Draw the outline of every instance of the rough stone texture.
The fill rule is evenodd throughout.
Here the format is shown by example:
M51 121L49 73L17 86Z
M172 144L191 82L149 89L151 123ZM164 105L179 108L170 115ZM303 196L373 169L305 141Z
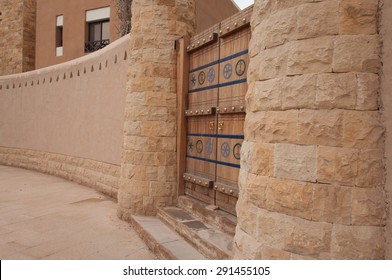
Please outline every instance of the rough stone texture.
M34 58L35 54L35 16L36 4L35 0L0 0L0 10L1 14L0 19L0 76L24 72L33 70L35 66L35 62Z
M341 0L339 10L340 22L340 27L339 34L375 34L377 31L377 23L378 1L358 0Z
M287 67L287 75L293 75L314 73L325 72L332 72L333 43L332 38L328 36L326 37L322 37L311 39L294 41L290 42Z
M354 186L357 174L358 152L356 149L340 148L320 146L318 150L317 171L317 181L323 183L327 183L331 184L335 183L347 186Z
M316 166L317 156L317 146L310 146L286 144L276 144L274 152L274 177L309 182L316 182L317 164Z
M176 54L173 47L174 41L182 36L191 34L195 27L195 4L193 0L176 0L170 1L150 0L146 1L134 0L132 7L132 24L128 78L124 130L124 146L121 168L120 188L118 197L119 203L118 216L124 219L129 219L131 214L155 215L158 207L173 205L176 198L176 115L177 106L176 87Z
M322 1L304 0L256 0L251 23L253 34L249 52L251 57L248 76L247 115L244 126L245 140L242 148L241 169L239 178L240 194L237 206L238 224L235 237L236 251L235 258L290 259L376 259L385 258L383 228L386 222L384 147L385 131L380 112L379 91L380 49L380 37L377 33L378 0L326 0Z
M101 162L93 160L45 152L23 149L8 148L0 147L0 164L22 168L36 171L59 177L90 187L111 197L117 199L118 183L120 175L120 166Z
M334 43L333 72L350 72L354 71L361 72L377 73L380 69L380 38L376 35L352 35L339 36L335 38Z
M383 123L386 129L386 138L384 160L387 172L384 173L385 183L385 188L388 206L387 224L385 230L385 237L386 241L385 252L386 259L392 259L392 179L392 159L392 96L391 92L392 86L392 79L390 78L392 75L392 41L391 22L390 20L392 16L392 1L383 1L382 11L380 11L381 17L379 29L383 42L383 51L382 58L383 64L382 75L380 75L381 84L380 91L381 98L380 99L381 110L383 115Z
M339 15L338 11L339 7L339 0L333 1L321 1L323 2L305 4L298 7L297 39L303 39L323 36L330 35L335 35L339 33L339 21L338 19Z

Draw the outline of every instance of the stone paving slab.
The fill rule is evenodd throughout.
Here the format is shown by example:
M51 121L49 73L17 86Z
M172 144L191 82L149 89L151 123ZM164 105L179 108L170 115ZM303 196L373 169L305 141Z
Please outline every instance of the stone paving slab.
M44 259L67 260L133 260L156 259L156 257L139 237L129 224L118 219L116 215L117 206L116 202L90 188L59 178L31 171L0 165L0 259L16 259L35 260Z

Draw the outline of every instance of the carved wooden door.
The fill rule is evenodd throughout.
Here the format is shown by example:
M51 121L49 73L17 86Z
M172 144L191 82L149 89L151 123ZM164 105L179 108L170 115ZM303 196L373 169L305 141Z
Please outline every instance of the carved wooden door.
M238 179L240 167L240 153L243 140L243 125L245 117L245 96L247 89L248 47L250 36L249 22L251 11L246 10L192 38L191 43L187 48L190 56L189 83L187 98L187 108L185 112L187 119L187 135L186 170L183 176L185 183L185 194L207 203L214 205L227 212L235 214L235 206L239 195L238 186Z

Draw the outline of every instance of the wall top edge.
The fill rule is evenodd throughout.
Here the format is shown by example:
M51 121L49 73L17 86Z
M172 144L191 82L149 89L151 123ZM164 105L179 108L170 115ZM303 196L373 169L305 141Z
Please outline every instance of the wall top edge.
M130 39L130 35L128 34L110 44L106 47L102 49L87 55L66 62L43 68L42 68L27 72L14 74L10 75L0 76L0 82L5 82L10 80L19 79L25 79L34 78L43 75L50 74L56 72L66 71L72 68L76 67L93 62L102 57L109 54L113 51L117 49L123 49L127 50L129 43Z

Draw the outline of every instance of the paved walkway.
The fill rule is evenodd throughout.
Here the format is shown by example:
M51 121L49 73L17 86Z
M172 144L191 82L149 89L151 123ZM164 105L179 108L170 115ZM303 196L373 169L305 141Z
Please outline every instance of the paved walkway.
M102 259L106 260L129 259L156 259L155 255L151 252L130 226L116 217L116 203L92 189L58 178L30 171L0 165L0 259L28 259L89 260Z

